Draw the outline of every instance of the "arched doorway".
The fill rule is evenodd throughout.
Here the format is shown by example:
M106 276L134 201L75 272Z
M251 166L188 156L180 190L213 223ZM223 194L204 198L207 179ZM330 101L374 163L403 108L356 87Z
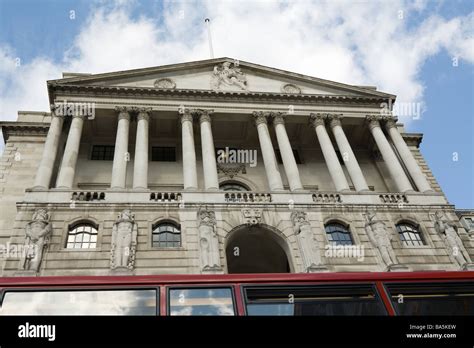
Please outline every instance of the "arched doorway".
M227 239L226 248L227 269L229 274L234 273L288 273L291 271L288 254L288 248L284 239L267 227L263 226L245 226L238 227L230 232Z

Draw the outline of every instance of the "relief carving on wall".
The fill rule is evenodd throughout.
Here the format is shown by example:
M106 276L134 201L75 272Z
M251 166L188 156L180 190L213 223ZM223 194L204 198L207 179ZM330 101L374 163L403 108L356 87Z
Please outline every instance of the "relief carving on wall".
M262 209L252 208L246 208L241 210L244 218L244 222L248 225L257 225L261 223L262 213Z
M303 211L294 211L291 215L291 219L293 224L293 228L296 235L304 266L304 272L313 272L324 271L328 269L322 264L320 251L316 246L312 229L308 220L307 219L307 214Z
M229 62L225 62L221 64L214 67L213 72L211 79L211 88L214 90L219 90L222 84L229 86L236 86L243 90L248 90L247 79L245 74L238 68L238 64Z
M443 213L440 211L436 211L434 215L430 215L430 217L434 223L434 227L437 233L441 236L445 243L449 251L449 253L455 260L461 269L468 270L474 270L474 266L468 252L465 248L461 239L459 236L457 225L447 220Z
M199 238L201 269L204 272L209 271L213 272L217 271L221 271L219 248L217 233L215 213L201 207L198 212L198 220Z
M281 87L281 91L284 93L293 94L301 94L301 88L293 84L287 83L289 84L285 84Z
M176 84L172 79L168 78L162 78L155 80L154 85L155 88L166 89L172 89L176 88Z
M25 230L25 239L23 256L19 268L23 271L27 271L38 272L41 264L45 247L49 244L52 231L52 225L50 221L50 217L46 209L39 209L34 212L31 222L27 223Z
M130 210L126 209L119 214L116 221L113 226L111 248L111 253L110 268L113 270L133 270L134 266L137 241L138 227L134 215Z
M406 267L398 264L398 261L391 244L392 239L392 235L383 221L377 218L374 210L369 209L365 215L364 213L365 219L366 217L365 229L370 241L375 249L377 250L383 262L387 268L387 270L392 270L406 268Z

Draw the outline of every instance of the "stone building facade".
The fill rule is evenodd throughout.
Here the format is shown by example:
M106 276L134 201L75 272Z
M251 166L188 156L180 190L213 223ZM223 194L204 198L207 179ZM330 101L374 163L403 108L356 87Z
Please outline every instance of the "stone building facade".
M347 85L226 58L208 60L103 74L64 74L62 79L47 81L51 112L19 112L17 122L0 122L6 144L0 165L0 267L2 276L42 275L179 274L269 272L353 272L447 270L473 269L474 247L473 211L456 211L446 198L420 152L421 134L407 133L386 105L393 105L396 96L378 91L375 87Z

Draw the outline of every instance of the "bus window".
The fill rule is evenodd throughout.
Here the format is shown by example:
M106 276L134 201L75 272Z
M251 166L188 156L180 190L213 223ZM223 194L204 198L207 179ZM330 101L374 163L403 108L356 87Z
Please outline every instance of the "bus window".
M327 285L307 286L285 287L278 286L272 287L249 287L245 288L245 295L247 315L291 315L289 316L320 315L387 315L386 310L374 287L370 284L360 285Z
M388 290L390 295L391 301L397 314L402 315L474 315L474 282L441 282L437 283L386 283L385 286Z
M77 290L29 291L7 291L4 295L0 308L0 315L157 315L157 292L154 288L146 290Z
M169 304L169 314L173 316L177 316L194 315L199 316L210 315L214 316L223 315L235 315L232 290L229 288L177 288L175 289L170 289L168 298Z

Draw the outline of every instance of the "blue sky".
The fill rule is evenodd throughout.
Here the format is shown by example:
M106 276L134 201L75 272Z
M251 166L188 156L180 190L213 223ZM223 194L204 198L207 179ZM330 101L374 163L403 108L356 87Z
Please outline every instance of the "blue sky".
M474 12L474 1L364 1L355 3L348 1L253 2L249 1L122 1L0 0L0 119L15 120L17 110L48 111L46 80L60 77L61 71L96 72L120 70L209 58L203 19L207 16L211 17L215 56L226 56L346 83L377 85L380 90L396 94L400 102L422 104L425 111L420 119L401 118L409 132L423 132L422 152L449 200L459 208L474 208ZM453 58L457 58L458 65L453 67Z

